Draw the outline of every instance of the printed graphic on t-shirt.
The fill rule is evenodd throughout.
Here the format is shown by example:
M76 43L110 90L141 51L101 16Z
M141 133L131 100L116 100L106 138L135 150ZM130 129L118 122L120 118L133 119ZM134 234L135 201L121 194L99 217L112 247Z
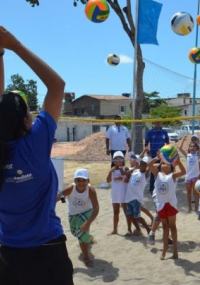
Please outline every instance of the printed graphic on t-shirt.
M138 185L141 181L141 176L139 175L135 176L134 175L131 179L131 185L134 186Z
M160 182L158 185L158 192L163 195L165 195L168 191L168 184L164 182Z
M189 165L194 165L195 161L195 158L192 156L188 158Z
M75 198L72 203L74 207L75 206L77 208L83 207L85 205L85 201L83 201L83 200L79 198L80 199L76 198Z

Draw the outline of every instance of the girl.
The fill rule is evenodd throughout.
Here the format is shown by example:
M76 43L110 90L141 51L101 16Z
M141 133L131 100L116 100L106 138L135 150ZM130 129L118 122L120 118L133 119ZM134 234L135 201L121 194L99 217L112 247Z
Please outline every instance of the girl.
M116 151L113 156L113 161L115 165L110 170L107 177L107 183L111 183L111 200L113 208L113 229L108 235L118 234L118 224L119 220L120 204L122 207L127 221L128 231L125 236L128 236L132 234L131 225L131 220L128 219L126 215L126 206L125 201L126 189L128 180L126 175L122 175L120 170L122 167L123 171L127 171L128 169L124 164L124 154L120 151ZM140 227L136 223L135 225L138 231L140 231Z
M93 266L93 262L89 257L88 246L91 242L89 232L90 226L91 224L97 216L99 211L99 204L97 199L96 190L89 183L89 172L85 169L77 169L74 175L74 183L70 184L66 189L61 192L57 198L57 201L61 200L63 196L67 196L68 202L69 220L71 233L78 238L80 247L83 255L83 260L86 266L90 267Z
M185 140L186 142L186 137L184 137L182 141L179 149L182 154L186 157L186 174L185 178L187 193L188 212L191 212L192 208L192 195L194 195L195 205L195 210L198 214L198 205L199 197L198 192L194 191L194 187L195 183L200 176L200 170L199 151L199 146L198 144L191 141L189 145L188 151L187 154L183 148Z
M28 49L6 29L0 26L0 144L0 260L0 284L8 285L12 284L47 285L73 285L73 270L71 261L68 256L66 245L66 240L61 223L55 212L56 201L58 186L58 179L50 157L51 150L63 99L65 84L61 77L44 62ZM24 98L14 92L4 93L3 62L4 48L12 51L22 59L36 74L42 81L47 88L47 93L44 100L42 108L33 125L29 109Z
M154 188L155 186L156 204L156 208L158 216L161 220L163 227L163 249L161 257L161 260L165 259L166 252L168 248L169 228L172 236L173 244L173 254L172 259L178 259L177 239L176 216L177 212L177 200L175 191L177 183L177 178L181 177L181 176L185 175L185 169L179 158L177 159L176 163L179 167L179 171L174 172L174 166L171 164L167 164L161 161L160 165L157 168L154 164L160 159L158 155L156 158L152 159L149 163L149 168L152 172L155 178L155 183Z

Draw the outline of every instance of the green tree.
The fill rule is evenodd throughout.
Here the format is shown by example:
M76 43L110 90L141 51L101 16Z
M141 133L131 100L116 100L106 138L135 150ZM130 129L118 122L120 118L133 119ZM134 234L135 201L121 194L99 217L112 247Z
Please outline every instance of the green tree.
M144 92L144 94L145 100L144 100L142 113L145 114L149 114L151 109L154 108L156 108L162 105L167 105L166 101L165 100L160 98L158 94L160 93L156 91L152 91L154 92L148 93Z
M23 92L27 95L28 103L31 112L32 111L37 111L38 102L37 95L37 82L33 80L27 80L27 83L25 83L24 79L18 74L14 74L16 75L12 75L11 78L12 83L7 86L6 91L7 92L14 90L19 90Z
M150 111L150 116L152 119L155 118L170 118L181 117L181 112L183 111L179 108L174 106L162 105L161 106L154 108L153 107ZM181 123L181 122L177 120L175 120L171 121L163 122L163 125L166 126L170 125L171 126L180 125Z
M117 15L121 23L123 29L127 35L134 49L135 46L135 25L133 20L132 9L131 5L132 1L131 0L121 1L126 4L120 4L118 0L106 0L110 6ZM143 76L145 65L143 61L143 57L142 52L140 45L137 45L137 52L136 56L137 66L137 82L136 80L137 88L137 92L135 100L134 109L135 119L142 119L142 115L143 103L145 99L143 89ZM140 153L143 148L142 127L142 123L134 123L132 131L132 140L133 138L134 149L136 153ZM28 3L29 1L32 6L39 5L39 1L35 0L26 0ZM77 6L78 0L72 0L75 6ZM85 0L79 1L83 4L86 4L88 2ZM138 136L133 136L136 132ZM133 81L134 79L134 73L133 75Z

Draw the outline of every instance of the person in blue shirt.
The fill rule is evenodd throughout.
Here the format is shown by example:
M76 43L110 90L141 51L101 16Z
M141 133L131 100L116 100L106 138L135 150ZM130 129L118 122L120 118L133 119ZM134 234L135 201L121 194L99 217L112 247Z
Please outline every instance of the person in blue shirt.
M156 121L155 123L154 121L154 128L153 128L147 132L145 139L145 147L148 147L149 145L149 152L151 157L153 158L157 157L157 151L166 144L169 144L169 137L167 132L165 131L167 130L162 129L162 125L160 121ZM149 191L151 195L152 195L154 188L154 177L152 173L150 173L150 187Z
M73 266L67 252L66 241L60 219L56 215L55 210L58 187L58 179L50 157L51 149L63 99L65 83L62 78L43 61L23 45L17 38L0 25L0 141L0 254L0 284L5 285L73 285ZM3 61L4 49L11 50L23 60L36 74L48 89L43 104L42 109L33 124L24 93L14 92L4 93L4 66Z

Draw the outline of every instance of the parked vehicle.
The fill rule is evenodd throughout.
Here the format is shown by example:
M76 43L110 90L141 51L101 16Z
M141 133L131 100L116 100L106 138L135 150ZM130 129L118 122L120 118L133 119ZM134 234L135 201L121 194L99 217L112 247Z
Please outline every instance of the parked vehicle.
M178 134L179 133L177 133L173 130L170 128L162 128L166 131L167 131L169 138L170 141L178 142L180 138Z
M182 125L181 130L180 128L179 134L180 138L187 135L192 135L193 131L192 133L192 125ZM199 125L195 125L194 128L194 134L196 134L200 136L200 127Z

